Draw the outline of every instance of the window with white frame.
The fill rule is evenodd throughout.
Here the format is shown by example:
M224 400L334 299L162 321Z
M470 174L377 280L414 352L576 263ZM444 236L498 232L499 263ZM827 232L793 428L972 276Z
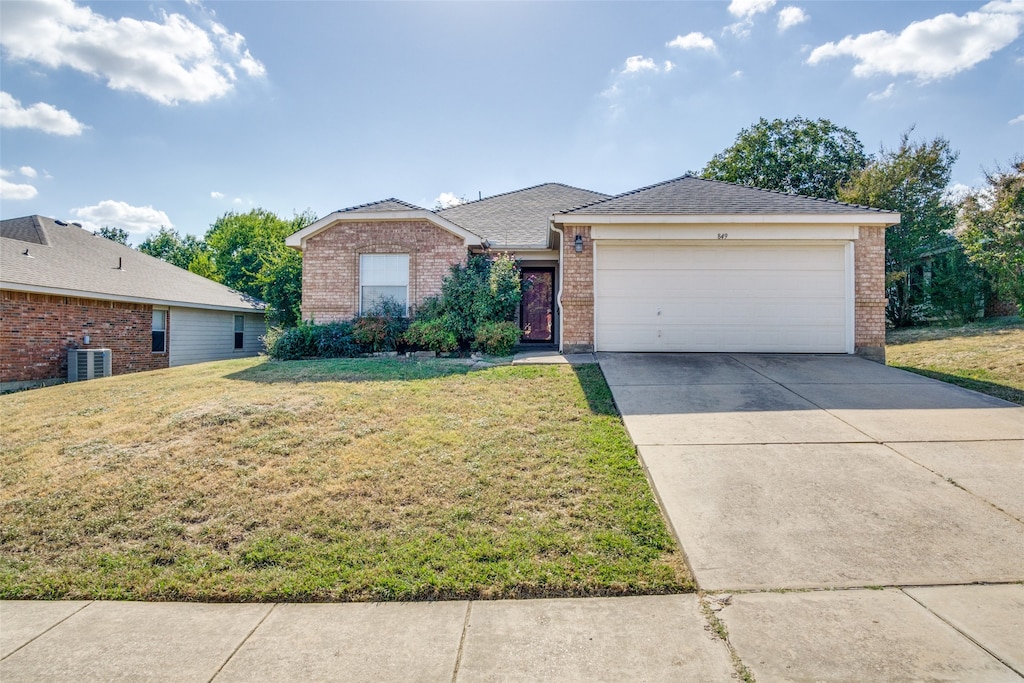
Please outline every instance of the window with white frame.
M152 353L164 353L166 350L166 319L167 311L163 310L152 310Z
M360 259L360 312L365 313L385 299L391 299L398 303L408 314L409 254L361 254Z

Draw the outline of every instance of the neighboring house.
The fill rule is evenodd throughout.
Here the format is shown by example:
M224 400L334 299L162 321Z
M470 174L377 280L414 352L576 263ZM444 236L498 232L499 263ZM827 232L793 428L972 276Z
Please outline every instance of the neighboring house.
M478 200L435 212L392 199L334 212L287 238L287 245L304 251L302 317L322 322L352 317L383 296L391 296L411 307L437 291L451 264L463 262L469 252L510 251L521 261L524 281L529 279L520 316L525 341L550 342L562 351L853 353L883 361L885 328L884 230L900 221L897 213L686 176L611 197L559 184L546 184Z
M112 374L122 374L212 360L255 355L262 349L261 336L265 334L263 303L222 285L70 224L37 215L0 221L0 389L5 390L58 382L67 378L68 350L78 348L111 349Z

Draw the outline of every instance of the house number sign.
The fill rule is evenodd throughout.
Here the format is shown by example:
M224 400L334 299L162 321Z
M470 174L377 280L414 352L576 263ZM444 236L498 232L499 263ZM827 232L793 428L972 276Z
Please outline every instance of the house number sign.
M717 237L719 240L723 240L728 238L728 233L719 233L718 232Z

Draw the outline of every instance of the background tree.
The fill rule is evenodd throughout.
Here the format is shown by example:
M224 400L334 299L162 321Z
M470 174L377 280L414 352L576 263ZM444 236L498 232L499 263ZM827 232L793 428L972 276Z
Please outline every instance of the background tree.
M121 228L106 226L102 226L99 230L93 233L95 235L100 236L118 243L128 246L128 241L129 235L127 231Z
M201 260L205 263L210 263L207 245L200 239L192 235L181 236L178 232L162 226L157 234L148 238L138 246L138 250L184 269L191 270L194 262ZM211 277L205 272L198 272L206 277ZM200 255L206 256L200 260Z
M886 313L889 322L896 327L912 326L920 317L920 305L926 302L924 283L918 274L922 255L936 248L943 232L953 229L955 218L955 207L944 199L944 192L950 181L952 167L958 156L945 138L937 137L931 141L910 141L911 128L902 135L898 149L881 149L877 157L840 189L838 198L842 201L901 212L901 223L886 230L886 280L888 303Z
M243 214L228 212L216 221L206 234L205 239L216 274L225 285L265 301L269 307L268 315L277 323L287 326L294 325L298 320L301 301L301 257L299 253L285 246L286 237L317 219L309 212L297 215L289 222L264 209L255 209Z
M751 127L741 130L732 146L716 155L700 173L705 178L732 182L767 189L827 199L836 199L839 185L849 182L853 174L863 168L868 161L857 134L848 128L840 127L825 119L811 120L797 117L769 121L763 118Z
M1010 162L1009 170L986 173L987 187L966 197L961 206L959 239L972 262L984 268L991 278L994 289L1001 296L1016 302L1021 314L1024 315L1024 157L1018 156Z

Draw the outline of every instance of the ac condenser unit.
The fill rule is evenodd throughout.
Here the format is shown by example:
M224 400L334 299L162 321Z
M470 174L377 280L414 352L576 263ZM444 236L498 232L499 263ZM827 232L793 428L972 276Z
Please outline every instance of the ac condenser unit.
M112 353L111 349L70 349L68 353L68 381L73 382L103 377L109 377L112 373L111 369Z

